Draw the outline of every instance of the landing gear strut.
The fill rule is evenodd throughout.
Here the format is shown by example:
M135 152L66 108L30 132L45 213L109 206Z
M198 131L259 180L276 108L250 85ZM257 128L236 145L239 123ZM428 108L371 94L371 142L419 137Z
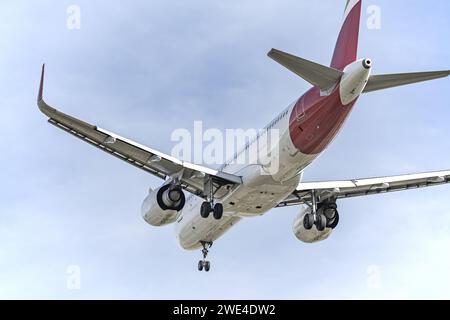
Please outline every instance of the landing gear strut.
M201 271L206 270L204 271L209 272L210 268L210 261L207 261L206 259L209 252L209 250L208 249L212 247L213 242L200 241L203 247L202 252L203 256L203 260L200 260L198 263L198 270Z

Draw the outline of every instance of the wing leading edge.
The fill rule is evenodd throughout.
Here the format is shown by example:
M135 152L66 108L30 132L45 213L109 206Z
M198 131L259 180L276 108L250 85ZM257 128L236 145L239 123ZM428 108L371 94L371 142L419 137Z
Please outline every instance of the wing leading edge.
M342 199L346 198L363 196L415 189L420 188L440 185L450 183L450 171L438 171L433 172L407 175L362 179L335 181L300 183L296 190L284 200L279 203L277 207L281 207L305 204L310 202L313 190L320 200L324 200L330 198Z
M186 190L198 196L205 197L204 190L205 182L211 179L216 187L240 184L242 181L240 177L222 172L209 168L183 161L147 147L135 142L61 112L50 106L44 101L43 96L45 66L43 64L37 102L40 111L48 117L48 122L53 125L94 146L126 162L158 177L162 179L173 178L178 179Z

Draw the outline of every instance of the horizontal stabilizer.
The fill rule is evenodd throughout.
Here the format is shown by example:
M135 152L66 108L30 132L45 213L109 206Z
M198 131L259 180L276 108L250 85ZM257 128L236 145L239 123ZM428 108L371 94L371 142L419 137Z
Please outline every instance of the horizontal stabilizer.
M450 75L450 71L448 70L446 71L425 72L413 73L396 74L382 75L377 75L371 76L363 92L365 93L374 91L396 87L411 84L442 78Z
M289 54L275 49L272 49L268 54L268 56L313 85L323 90L328 89L336 84L341 78L344 73L333 68L324 66Z

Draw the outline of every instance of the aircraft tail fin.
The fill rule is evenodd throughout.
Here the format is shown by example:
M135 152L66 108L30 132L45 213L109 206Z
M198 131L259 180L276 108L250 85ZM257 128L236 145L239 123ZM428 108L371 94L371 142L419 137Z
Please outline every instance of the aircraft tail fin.
M347 0L347 4L344 13L344 21L337 40L331 64L331 67L341 71L349 64L357 60L357 55L361 12L362 4L362 0Z
M374 75L370 77L368 82L363 92L365 93L380 90L411 84L442 78L446 77L450 75L450 69L445 71L424 72L412 73L393 74L381 75Z
M316 63L278 50L272 49L268 54L268 56L288 69L304 79L313 85L323 90L328 89L333 86L341 79L343 72L330 67L324 66Z

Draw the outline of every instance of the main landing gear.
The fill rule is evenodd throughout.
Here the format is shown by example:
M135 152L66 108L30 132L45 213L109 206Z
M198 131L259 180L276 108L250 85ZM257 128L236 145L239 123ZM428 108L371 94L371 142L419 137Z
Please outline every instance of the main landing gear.
M312 214L307 214L305 215L303 223L304 223L304 228L307 230L311 230L314 225L315 225L318 231L323 231L327 228L335 229L337 226L339 222L339 214L336 210L335 212L332 216L328 216L325 214L320 213Z
M223 205L220 203L213 204L212 202L204 201L201 206L200 213L203 218L208 218L211 212L212 214L213 212L213 217L217 220L221 219L223 215Z
M209 250L208 249L212 247L213 242L200 241L203 247L202 252L203 256L203 260L200 260L198 263L198 270L201 271L206 270L204 271L209 272L210 268L210 261L207 261L206 259L209 252Z
M220 203L214 203L214 182L211 178L209 180L205 182L205 192L207 195L207 201L203 202L200 209L200 213L202 218L208 218L211 213L213 213L213 217L217 220L221 219L223 215L223 205Z
M339 214L337 208L336 201L332 199L324 201L324 202L317 204L317 200L314 190L312 193L311 213L305 215L303 220L304 228L307 230L311 230L314 225L316 226L317 230L321 232L328 228L335 229L339 222Z

